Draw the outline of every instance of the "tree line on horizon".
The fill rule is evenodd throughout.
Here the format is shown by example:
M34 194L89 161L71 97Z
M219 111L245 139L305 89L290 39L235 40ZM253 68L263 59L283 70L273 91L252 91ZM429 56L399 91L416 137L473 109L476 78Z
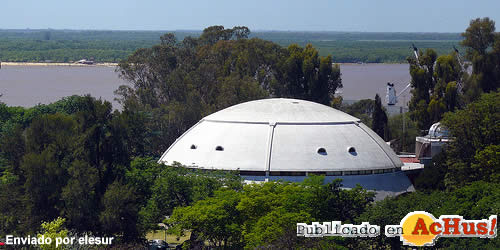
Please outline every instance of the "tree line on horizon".
M125 59L137 49L150 47L159 42L163 31L101 31L79 30L55 30L51 29L39 30L0 30L0 60L16 62L73 62L85 58L93 58L98 62L118 62ZM274 42L284 47L296 43L303 47L310 43L316 48L322 56L333 55L334 62L343 63L355 63L359 62L374 63L400 63L404 62L412 41L422 48L435 48L439 54L446 54L454 45L458 45L461 38L458 33L401 33L379 32L317 32L279 31L259 31L250 33L249 38L258 38ZM203 31L172 31L180 41L189 36L198 38Z

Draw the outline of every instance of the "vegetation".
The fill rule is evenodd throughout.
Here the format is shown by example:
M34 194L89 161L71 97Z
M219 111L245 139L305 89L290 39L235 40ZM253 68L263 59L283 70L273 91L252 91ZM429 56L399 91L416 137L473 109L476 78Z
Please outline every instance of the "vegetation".
M46 61L59 62L67 62L76 61L85 58L93 58L98 62L119 62L126 58L139 48L147 48L160 42L159 37L166 32L160 31L90 31L56 30L49 29L45 30L0 30L0 61L23 62L42 62ZM398 63L405 62L411 43L415 43L419 48L434 48L440 54L447 54L454 45L458 45L462 39L459 34L453 33L395 33L345 32L298 32L271 31L250 33L249 38L257 38L275 42L283 47L287 47L292 44L297 44L303 47L311 43L318 51L321 56L332 55L333 62L346 63L366 62L371 63ZM203 33L200 31L174 31L175 37L182 41L186 36L198 37Z
M264 246L272 248L278 248L284 246L294 248L318 246L318 242L296 237L296 223L307 221L331 221L333 218L347 222L351 222L364 211L368 204L373 201L374 193L365 191L359 187L349 190L340 190L340 180L327 184L323 184L323 177L313 177L302 183L292 183L270 182L262 184L245 185L242 191L221 189L215 193L213 197L199 201L190 206L176 208L168 222L174 225L174 230L190 230L199 234L199 239L208 241L214 246L246 247L251 249Z
M374 100L368 99L364 99L353 103L349 105L350 104L344 104L342 103L338 109L360 119L361 121L371 127L372 121L372 116L375 108L375 104Z
M241 188L241 183L236 175L212 172L208 173L192 171L178 167L167 167L158 164L148 158L137 158L132 161L133 152L127 134L132 132L124 123L123 114L110 112L110 103L97 100L89 96L73 96L49 105L41 105L28 109L0 106L1 124L1 138L0 213L2 220L0 224L0 235L11 234L28 234L37 232L42 224L44 232L49 233L55 222L60 228L62 224L74 233L91 233L101 235L120 235L121 242L128 242L140 240L149 229L155 227L156 223L149 223L162 220L164 214L170 213L175 206L186 206L192 202L212 195L215 189L223 186ZM42 222L55 220L58 217L64 218L47 224Z
M500 43L500 35L495 32L495 25L493 21L487 18L481 19L471 20L470 25L462 35L465 39L461 43L467 50L466 58L472 62L472 74L469 75L466 69L468 66L459 61L456 52L438 57L434 50L428 49L424 52L419 51L419 58L409 58L412 91L412 97L409 106L413 120L417 121L418 128L422 130L428 129L430 125L441 120L445 112L452 112L477 99L482 92L486 93L497 90L500 86Z
M451 143L447 151L449 156L445 165L449 168L444 180L447 187L452 188L460 187L468 184L474 181L482 180L494 183L499 183L500 163L499 159L500 155L499 147L500 137L500 94L497 92L487 94L483 94L479 100L468 105L465 109L452 113L447 113L442 121L444 125L452 131L452 135L460 139Z
M205 116L216 111L241 102L270 97L292 97L310 100L329 105L333 100L335 91L341 87L340 68L336 65L332 66L331 56L322 57L310 44L304 48L292 44L286 49L274 43L256 38L247 39L248 31L247 27L236 27L232 29L225 29L221 25L206 28L200 38L186 37L182 42L178 42L173 34L164 35L160 44L147 49L141 49L119 64L119 70L123 78L131 82L132 86L122 86L116 91L124 108L124 112L139 134L145 135L136 139L149 141L136 142L141 146L137 151L152 152L158 155L186 130Z
M391 141L391 145L396 152L415 152L415 137L420 136L421 132L417 127L417 122L410 119L410 115L407 113L390 116L388 120L388 124L390 136L388 141ZM404 125L404 131L402 130Z
M49 29L47 30L0 30L0 61L23 62L42 62L46 61L61 62L67 62L76 61L86 57L88 59L93 58L98 62L118 62L130 55L137 49L145 47L149 47L158 42L162 32L132 31L87 31L53 30ZM183 32L178 35L184 35Z
M498 214L500 207L500 199L499 195L500 185L497 183L479 181L481 182L474 182L467 186L451 191L440 191L438 190L426 192L419 191L394 198L389 198L374 204L358 217L358 223L368 221L372 224L380 225L382 229L387 225L397 225L406 214L411 211L425 211L431 213L436 217L443 215L450 215L457 214L462 216L466 219L483 218L487 218L491 215ZM435 247L438 249L448 248L453 249L497 249L500 245L500 240L498 237L493 239L469 238L441 238L436 241ZM397 249L401 248L401 242L398 237L392 238L383 236L358 241L359 248L389 249Z
M455 40L451 41L445 40L426 41L418 40L366 40L336 40L318 41L312 40L292 41L289 43L297 43L302 46L303 46L309 43L319 50L319 54L332 54L333 62L346 63L406 63L407 56L412 43L423 49L430 48L434 48L440 55L449 53L453 48L453 46L458 46L460 44L460 40ZM284 47L287 43L276 41Z
M382 226L398 223L409 211L424 210L438 216L444 214L459 214L468 219L483 219L500 211L499 158L500 140L497 48L498 38L489 19L474 19L464 34L468 57L474 66L470 76L460 68L453 54L439 57L431 49L421 53L418 61L410 60L413 91L411 120L405 117L408 128L402 148L409 147L410 137L432 122L441 121L450 131L455 140L415 180L416 191L373 203L374 194L359 187L349 190L341 189L340 180L325 184L322 176L313 176L301 183L271 182L260 184L244 185L237 173L187 169L177 164L166 166L155 162L158 157L174 139L205 115L236 103L270 96L302 98L330 105L340 105L334 91L342 86L339 68L332 65L333 57L323 56L312 46L291 45L284 48L275 43L251 37L246 27L225 28L221 26L208 27L199 37L185 36L181 42L172 34L162 35L157 45L136 51L119 65L120 74L132 83L117 90L124 108L121 112L112 110L111 103L88 96L72 96L48 105L38 105L32 108L10 107L0 103L0 235L83 235L114 236L116 248L139 248L147 233L159 229L158 222L170 225L169 234L190 235L182 247L198 247L208 244L214 247L251 248L334 248L377 249L402 248L399 239L382 236L371 238L308 238L296 236L296 222L341 220L344 224L366 222ZM384 136L397 138L402 134L395 124L401 123L402 115L385 120L379 98L340 107L350 113L360 117ZM499 237L492 239L468 238L438 239L436 248L500 248ZM44 34L51 39L57 36ZM463 92L458 86L463 82Z
M415 137L420 135L420 130L416 127L416 122L411 120L408 113L393 115L388 117L385 108L381 106L381 101L377 94L375 100L367 99L360 100L351 104L343 104L335 108L337 108L351 115L360 119L364 123L372 128L382 138L386 141L391 141L391 147L397 152L414 152L415 148ZM404 123L405 130L403 133L403 124Z
M63 238L68 237L68 231L63 226L65 219L58 217L58 218L50 222L44 222L41 226L43 234L39 234L36 236L41 237L55 239L58 238ZM54 240L53 241L50 245L40 245L40 248L44 250L48 250L57 249L56 246L56 241Z
M375 103L374 110L372 114L372 130L385 140L389 140L390 136L388 124L388 118L386 113L382 106L381 102L381 98L376 93L375 99Z

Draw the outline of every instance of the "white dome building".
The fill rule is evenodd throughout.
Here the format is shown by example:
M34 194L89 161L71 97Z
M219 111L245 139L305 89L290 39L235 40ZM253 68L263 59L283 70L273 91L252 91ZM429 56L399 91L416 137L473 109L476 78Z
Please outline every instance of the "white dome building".
M312 174L325 175L326 182L342 177L344 187L351 188L358 184L367 189L377 191L378 198L414 190L407 176L401 170L402 162L394 152L380 137L357 118L327 106L308 101L292 99L264 99L235 105L205 117L187 131L168 148L159 161L166 164L178 162L188 167L208 169L231 170L239 170L244 180L261 181L282 179L292 181L300 181Z

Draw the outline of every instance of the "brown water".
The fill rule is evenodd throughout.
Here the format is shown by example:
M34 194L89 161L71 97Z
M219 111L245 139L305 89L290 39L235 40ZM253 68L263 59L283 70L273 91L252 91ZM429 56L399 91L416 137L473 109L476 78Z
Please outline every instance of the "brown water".
M101 66L89 67L61 66L3 66L0 70L0 91L3 95L0 100L10 106L18 106L29 107L40 103L47 104L58 100L65 96L89 94L97 98L101 98L112 102L114 108L120 109L119 104L114 100L115 96L113 92L121 85L127 83L118 77L114 67L105 67ZM376 92L385 100L386 85L388 81L395 82L398 93L406 86L410 78L407 64L341 64L342 80L344 87L341 91L344 100L374 99Z
M114 100L115 96L113 92L121 85L126 84L126 82L118 77L114 67L95 66L6 66L2 65L0 72L0 91L3 95L0 100L10 106L17 106L30 107L40 103L47 104L58 100L66 96L90 94L95 97L110 101L114 108L119 108L119 104Z
M377 92L385 103L386 87L387 82L395 83L395 87L397 94L406 87L410 80L409 69L409 64L343 64L341 67L342 81L343 85L342 94L344 100L374 99L375 95ZM408 91L405 91L408 96L409 97Z

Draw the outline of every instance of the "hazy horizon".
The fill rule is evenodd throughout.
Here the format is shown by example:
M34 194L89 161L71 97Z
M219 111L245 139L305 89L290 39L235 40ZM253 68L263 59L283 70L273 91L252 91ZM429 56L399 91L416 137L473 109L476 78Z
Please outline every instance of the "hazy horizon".
M113 31L136 32L199 32L199 33L203 32L203 29L207 27L221 25L227 28L232 28L236 26L248 26L243 24L231 26L227 25L219 24L207 24L207 26L203 28L197 29L113 29L97 28L93 29L81 28L53 28L49 27L45 28L32 28L28 27L24 28L18 28L0 27L0 31L17 31L15 30L24 31L44 31L48 30L61 31ZM370 31L348 30L298 30L290 29L286 30L270 29L269 30L263 29L253 29L249 27L251 32L293 32L316 33L414 33L416 34L421 33L430 34L428 33L447 34L459 34L464 32L465 28L461 31L452 32L438 31Z
M204 29L165 29L161 30L145 29L84 29L62 28L53 28L47 27L49 28L0 28L0 31L45 31L49 30L60 31L112 31L135 32L195 32L202 33ZM404 31L361 31L353 30L349 31L327 30L281 30L249 29L253 32L293 32L316 33L414 33L418 34L419 33L428 34L432 33L443 34L457 34L462 33L465 31L455 32L445 32L423 31L416 32ZM214 24L208 25L204 28L216 25L222 25L220 24ZM231 28L234 26L223 26L226 28ZM244 24L239 26L245 26Z

